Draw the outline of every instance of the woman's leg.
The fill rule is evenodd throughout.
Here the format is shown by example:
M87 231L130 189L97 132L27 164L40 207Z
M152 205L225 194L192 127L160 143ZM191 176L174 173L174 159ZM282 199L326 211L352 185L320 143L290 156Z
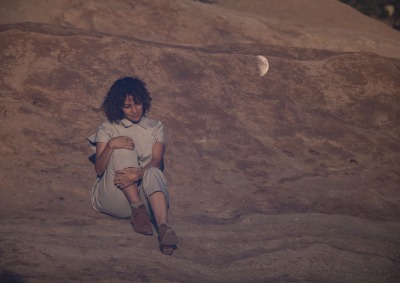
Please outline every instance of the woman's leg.
M116 171L124 169L130 167L139 167L138 162L138 155L136 150L119 149L115 149L109 161L105 174L107 177L109 187L113 186L119 189L114 183L114 179L116 174ZM130 204L136 203L140 201L137 184L133 184L125 188L120 189L124 194Z
M157 225L159 226L163 224L168 224L168 205L166 197L163 192L157 191L159 192L155 192L149 196L149 200L150 206L152 209Z
M116 174L116 171L124 169L128 167L138 167L138 155L136 150L119 149L115 149L108 163L107 169L102 178L104 178L104 186L103 191L107 193L103 197L103 201L108 203L108 211L105 211L105 207L103 207L103 212L113 215L122 208L126 214L131 217L131 223L134 230L139 233L147 235L153 235L153 230L148 213L147 213L145 205L140 200L137 184L131 185L123 189L119 189L114 183L114 179ZM126 201L115 201L120 199L122 194Z
M150 219L147 213L146 208L140 200L137 184L131 185L123 189L119 189L114 183L116 171L124 169L128 167L138 167L138 156L136 150L119 149L115 149L108 163L107 168L101 180L93 201L94 207L98 210L116 217L123 218L131 217L131 223L135 231L142 234L151 235L153 234L153 229L150 222Z
M92 192L92 204L94 208L98 211L118 218L129 218L131 215L131 208L127 199L124 193L120 189L113 187L109 187L105 184L104 175Z
M147 169L143 177L141 184L139 188L139 193L141 201L145 203L148 213L153 212L154 217L157 225L166 224L168 223L169 194L167 188L167 182L165 177L161 170L155 167L152 167Z
M93 201L95 209L104 213L120 218L129 218L132 214L130 202L135 199L135 191L133 187L130 188L124 192L114 184L115 172L128 167L138 167L137 152L125 149L115 149L112 154L108 163L107 168L103 176L101 177L98 188L95 192ZM136 194L138 198L137 192Z
M124 194L128 200L130 204L134 204L140 202L139 194L138 193L138 188L137 184L133 184L133 185L128 186L120 190L124 193Z
M157 168L153 167L146 170L139 191L141 198L146 203L148 211L150 208L153 213L158 229L160 248L164 254L171 255L176 247L178 239L175 233L168 225L168 218L169 196L165 177L161 171Z

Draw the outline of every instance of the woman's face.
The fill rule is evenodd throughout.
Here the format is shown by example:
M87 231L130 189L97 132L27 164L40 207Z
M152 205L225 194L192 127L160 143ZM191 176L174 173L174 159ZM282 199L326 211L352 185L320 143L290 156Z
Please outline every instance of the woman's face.
M143 115L143 104L141 103L135 103L134 98L133 96L127 96L124 101L124 105L122 109L125 118L129 120L134 123L138 123L141 119Z

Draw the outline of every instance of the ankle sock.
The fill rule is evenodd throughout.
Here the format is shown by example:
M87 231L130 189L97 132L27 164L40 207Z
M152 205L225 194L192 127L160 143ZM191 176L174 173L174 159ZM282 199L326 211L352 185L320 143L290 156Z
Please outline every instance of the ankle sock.
M131 207L133 208L137 208L144 203L140 202L142 201L137 201L139 202L130 203Z

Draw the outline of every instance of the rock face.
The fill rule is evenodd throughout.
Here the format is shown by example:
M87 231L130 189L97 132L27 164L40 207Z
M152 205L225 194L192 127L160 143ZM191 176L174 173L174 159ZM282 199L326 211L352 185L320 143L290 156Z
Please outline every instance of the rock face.
M2 1L0 33L0 129L1 281L21 282L54 281L111 282L129 281L140 282L397 282L400 278L400 169L400 34L336 1L227 1L60 1ZM154 100L149 116L163 121L167 129L166 174L171 195L170 221L181 241L171 258L159 253L156 237L145 237L133 232L128 220L120 220L95 212L90 205L90 190L95 178L94 168L89 159L92 153L84 141L105 118L99 108L108 89L117 78L131 75L138 76L146 82ZM271 68L265 76L258 76L257 55L266 56Z

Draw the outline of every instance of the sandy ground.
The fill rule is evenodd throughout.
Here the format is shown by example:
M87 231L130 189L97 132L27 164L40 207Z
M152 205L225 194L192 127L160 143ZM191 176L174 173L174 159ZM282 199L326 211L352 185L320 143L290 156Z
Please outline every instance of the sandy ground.
M336 1L239 1L215 0L211 5L199 1L2 1L0 5L0 179L0 282L388 282L398 282L400 278L400 34ZM170 221L181 241L172 256L161 255L156 237L147 237L134 233L128 220L120 220L95 212L90 205L90 190L95 178L90 149L85 140L105 118L99 109L106 92L115 79L129 75L139 76L146 82L154 100L149 116L163 121L167 129L166 175L171 196ZM262 78L257 74L256 55L262 55L269 59L270 71Z

